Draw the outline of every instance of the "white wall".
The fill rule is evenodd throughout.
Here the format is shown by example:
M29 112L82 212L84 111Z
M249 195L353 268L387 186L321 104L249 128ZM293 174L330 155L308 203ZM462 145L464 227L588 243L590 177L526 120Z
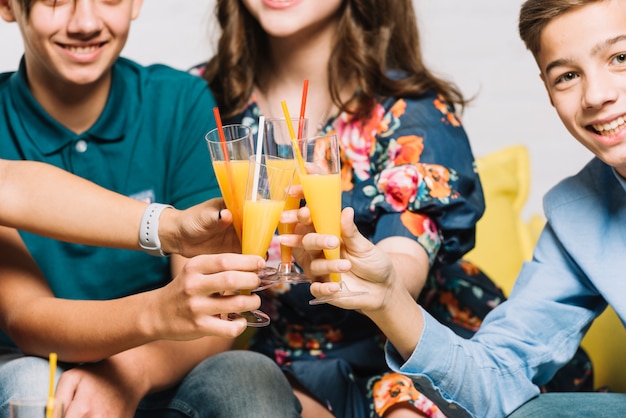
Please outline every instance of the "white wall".
M508 145L521 143L527 145L530 151L533 177L526 214L541 212L541 198L548 189L564 176L575 173L592 155L568 135L550 105L539 79L536 65L518 37L516 24L521 0L414 0L418 15L425 56L434 69L455 81L467 96L476 95L476 99L462 116L476 155L480 156ZM140 17L134 24L124 55L145 64L159 62L185 69L211 56L216 30L212 20L214 0L146 0ZM22 45L16 25L0 22L0 72L15 69L22 52Z

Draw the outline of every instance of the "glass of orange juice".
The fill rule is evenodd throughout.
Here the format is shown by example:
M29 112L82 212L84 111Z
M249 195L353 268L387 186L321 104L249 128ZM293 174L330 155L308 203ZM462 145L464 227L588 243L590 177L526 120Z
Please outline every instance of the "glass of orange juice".
M264 144L264 153L269 156L276 157L268 160L268 164L278 164L295 168L296 164L292 140L286 118L270 118L265 120ZM292 248L288 246L280 245L281 259L278 265L275 278L278 282L289 283L293 283L310 282L310 278L304 275L298 268L293 260L292 253ZM297 127L297 131L301 138L306 138L307 134L308 122L308 118L291 118L292 127ZM287 196L284 210L293 210L299 208L301 199L299 197ZM295 224L287 223L278 223L278 234L292 234L295 228ZM296 170L291 186L296 186L301 184L299 178ZM302 144L302 141L297 141L298 144Z
M272 237L276 231L280 216L284 208L295 169L295 166L283 166L269 163L270 157L260 155L250 157L249 172L247 182L243 207L242 253L265 257L269 247ZM260 310L238 313L247 320L249 326L263 326L269 324L270 318Z
M207 142L211 157L214 171L226 206L233 215L233 226L240 240L242 239L243 204L250 160L249 157L254 154L254 147L252 131L250 127L239 124L223 126L224 142L220 140L218 128L212 130L206 134L205 138Z
M307 138L302 147L304 167L297 165L305 199L311 214L313 225L317 233L334 235L340 238L340 221L342 206L341 202L340 155L339 142L336 134L328 134L311 138ZM335 299L365 294L367 292L354 292L349 290L346 284L342 280L340 273L330 273L330 281L340 283L341 290L335 294L309 301L311 305L324 303ZM325 259L340 259L340 247L330 250L324 250Z

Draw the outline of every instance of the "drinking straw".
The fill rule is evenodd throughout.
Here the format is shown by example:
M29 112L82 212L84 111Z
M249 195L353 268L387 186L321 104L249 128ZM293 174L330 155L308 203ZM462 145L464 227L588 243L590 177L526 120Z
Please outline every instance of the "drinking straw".
M218 107L214 107L213 109L219 136L221 145L222 145L222 149L226 163L230 163L230 158L228 153L227 150L225 137L222 124L220 115Z
M57 362L57 354L53 352L49 356L50 371L49 380L49 394L46 406L46 418L52 418L54 410L55 404L54 394L55 390L55 381Z
M292 143L294 155L295 155L297 160L299 169L301 174L306 174L306 170L303 158L301 154L290 117L286 102L287 101L281 101L281 103L285 117L287 126L289 131Z
M300 114L297 139L302 139L304 125L304 121L306 105L309 79L305 79L304 81L302 95L301 103Z
M221 145L224 156L224 159L226 168L226 172L232 195L234 197L233 202L236 206L236 192L234 178L231 170L230 161L230 157L228 153L226 142L220 115L218 107L214 107L213 109ZM238 208L234 207L232 211L237 212Z
M255 170L253 180L253 190L252 201L256 201L260 172L261 156L263 143L263 139L265 127L265 117L260 115L259 120L259 128L257 137L257 141L255 157Z

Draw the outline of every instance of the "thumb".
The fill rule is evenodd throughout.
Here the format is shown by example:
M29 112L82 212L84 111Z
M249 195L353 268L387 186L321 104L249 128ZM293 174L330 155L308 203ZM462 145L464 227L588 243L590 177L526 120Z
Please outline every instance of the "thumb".
M348 248L350 253L359 253L368 251L373 244L359 232L354 222L354 209L350 207L346 207L343 211L341 217L342 239L346 248Z

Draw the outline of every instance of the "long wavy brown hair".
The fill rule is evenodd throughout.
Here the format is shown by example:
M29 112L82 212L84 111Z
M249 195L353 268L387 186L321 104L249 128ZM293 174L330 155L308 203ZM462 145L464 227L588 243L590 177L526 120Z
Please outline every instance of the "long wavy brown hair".
M367 118L373 109L376 97L401 97L421 95L428 91L434 91L440 94L452 105L460 109L467 103L460 90L452 83L436 76L427 68L423 60L415 12L411 0L344 0L339 12L339 21L335 46L331 54L328 69L329 89L333 102L340 110L349 112L361 118ZM267 36L259 24L247 10L241 0L217 0L215 13L222 32L218 43L216 55L209 61L204 76L212 90L224 116L230 117L240 112L245 107L254 86L262 86L263 69L269 56ZM356 84L359 89L347 103L340 99L340 88L348 83ZM389 70L395 70L403 74L400 78L390 76Z

